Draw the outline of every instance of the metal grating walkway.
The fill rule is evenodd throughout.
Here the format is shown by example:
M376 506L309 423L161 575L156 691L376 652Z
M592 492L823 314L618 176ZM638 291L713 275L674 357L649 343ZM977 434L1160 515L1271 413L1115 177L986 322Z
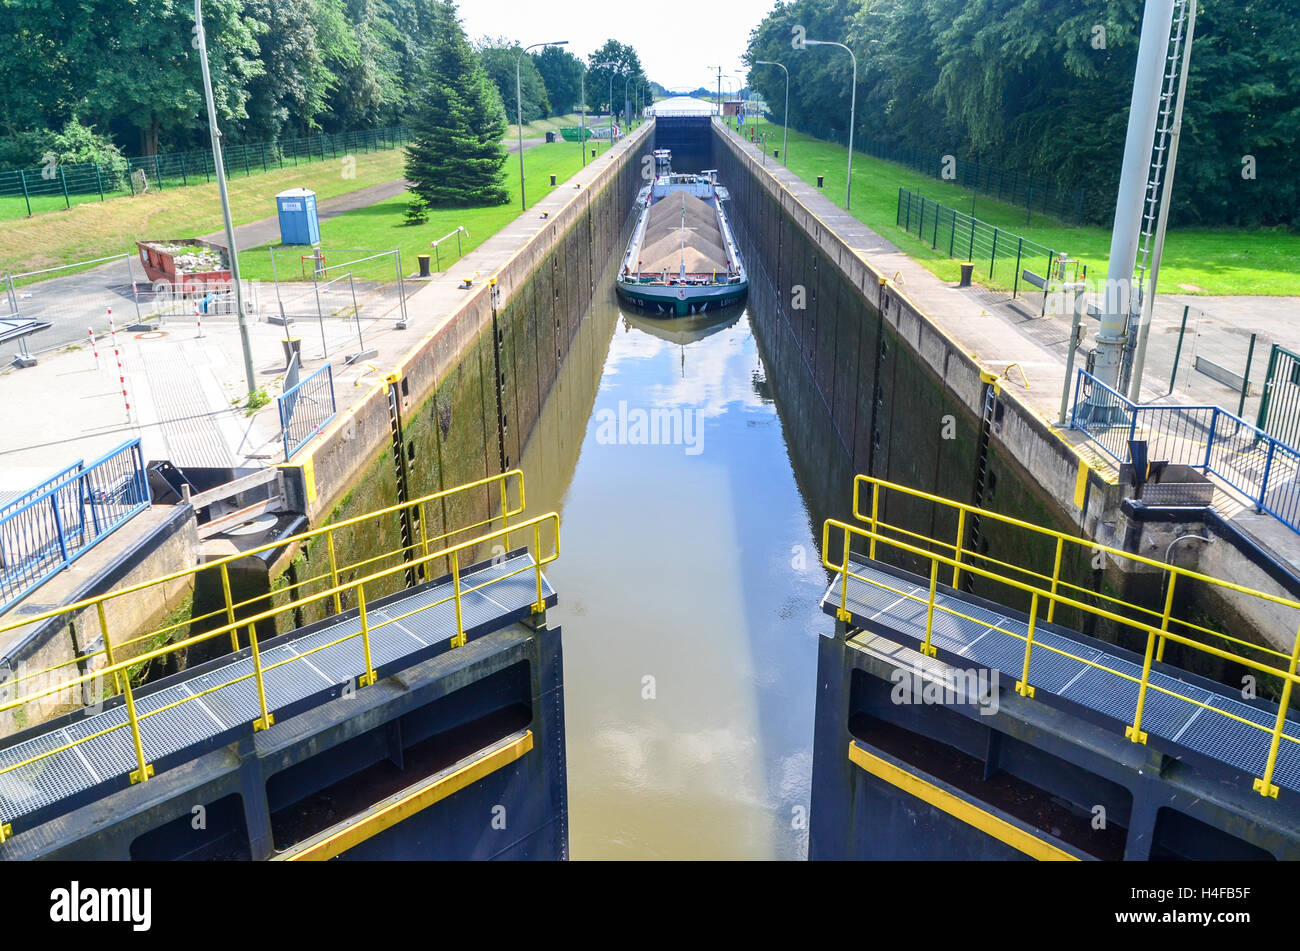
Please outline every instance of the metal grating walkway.
M12 823L15 832L72 810L89 799L129 784L129 774L138 767L124 704L88 717L71 716L22 734L18 743L0 750L0 771L83 738L85 742L0 775L0 823ZM252 722L260 717L253 660L248 657L215 661L136 692L137 717L189 698L195 698L139 722L146 759L159 770L195 757L242 734L252 734ZM361 630L359 615L354 610L264 643L261 654L269 710L296 712L325 703L366 671L360 636L294 661L314 648ZM375 602L367 611L373 666L382 677L448 650L456 631L455 600L432 606L453 593L452 579L444 578ZM535 574L531 554L520 550L497 564L481 565L461 574L461 588L487 586L461 596L464 631L473 639L527 616L537 596ZM543 593L548 606L555 602L555 592L543 576ZM92 739L84 739L115 727L121 728ZM203 697L194 696L215 687Z
M1276 715L1276 706L1246 704L1226 688L1215 691L1153 670L1149 682L1154 687L1177 692L1181 697L1148 688L1142 722L1153 746L1198 754L1254 778L1263 776ZM1121 725L1132 724L1142 670L1142 665L1048 629L1041 620L1035 629L1029 684ZM1028 622L987 608L939 588L930 642L949 663L966 662L1005 674L1015 683L1023 672L1025 641L1007 632L1028 636ZM870 582L848 577L847 604L855 626L920 645L925 639L929 583L918 584L850 558L850 571ZM1300 792L1300 744L1282 741L1272 782L1294 792ZM841 579L837 575L823 598L823 611L834 617L839 604ZM1285 736L1300 739L1300 723L1289 719L1284 727ZM1254 729L1224 713L1258 724L1265 729ZM1107 670L1089 666L1074 657L1106 665ZM1071 657L1040 649L1042 645L1070 653ZM1185 698L1213 705L1217 710L1200 707ZM955 610L975 620L955 616L939 608Z

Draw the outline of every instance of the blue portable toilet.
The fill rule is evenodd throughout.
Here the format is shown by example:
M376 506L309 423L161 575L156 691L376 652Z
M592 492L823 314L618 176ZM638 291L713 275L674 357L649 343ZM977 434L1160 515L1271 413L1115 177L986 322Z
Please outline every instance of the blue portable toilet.
M287 190L276 195L282 245L314 245L320 242L319 226L315 193L302 187Z

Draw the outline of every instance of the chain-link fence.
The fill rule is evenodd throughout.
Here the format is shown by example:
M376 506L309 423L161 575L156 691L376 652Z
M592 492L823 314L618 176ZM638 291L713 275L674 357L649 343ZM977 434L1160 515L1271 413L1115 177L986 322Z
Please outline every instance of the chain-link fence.
M116 197L210 182L216 171L210 149L123 159L115 162L60 165L52 159L37 168L0 171L0 219L22 217ZM336 159L350 154L396 148L410 140L406 129L400 126L380 129L320 135L262 143L223 145L223 163L227 177L259 173L316 161Z

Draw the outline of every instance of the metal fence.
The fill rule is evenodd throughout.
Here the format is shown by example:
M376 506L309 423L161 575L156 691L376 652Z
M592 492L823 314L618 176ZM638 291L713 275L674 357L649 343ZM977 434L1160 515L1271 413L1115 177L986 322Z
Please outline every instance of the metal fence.
M939 180L947 181L1007 203L1025 208L1027 217L1037 212L1070 224L1083 224L1089 211L1088 193L1083 187L1063 188L1051 182L1018 172L1010 172L966 158L944 154L935 149L922 149L878 144L859 134L854 141L854 149L877 158L899 164ZM829 138L844 146L846 138L843 130L830 130Z
M151 499L139 439L124 443L87 466L80 460L38 486L0 505L0 612L8 608L71 563L130 518L150 505Z
M216 171L209 149L123 159L117 162L67 165L48 163L38 168L0 171L0 219L26 216L93 201L209 182ZM316 161L335 159L355 153L395 148L409 141L409 134L403 126L371 130L318 135L260 143L223 145L223 164L227 176L246 175Z
M896 221L899 227L917 236L936 250L958 260L973 262L975 276L996 285L1011 288L1014 298L1025 292L1046 295L1046 284L1053 277L1059 263L1057 252L1022 236L1000 228L904 188L900 188Z
M1256 422L1258 428L1289 444L1300 444L1300 355L1274 343L1271 349L1264 386Z
M337 411L331 364L326 364L293 386L285 390L278 399L283 444L286 462L333 419Z
M1146 439L1149 459L1188 466L1213 475L1252 501L1257 511L1269 513L1300 533L1300 452L1236 415L1215 405L1137 405L1082 369L1078 372L1070 426L1083 432L1103 451L1120 465L1129 461L1129 440Z

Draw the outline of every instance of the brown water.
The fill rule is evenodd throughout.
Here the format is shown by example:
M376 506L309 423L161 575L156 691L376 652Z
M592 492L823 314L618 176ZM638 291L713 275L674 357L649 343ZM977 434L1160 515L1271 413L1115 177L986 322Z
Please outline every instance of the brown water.
M657 319L622 312L608 269L524 456L530 512L560 511L563 554L548 572L560 601L547 620L563 629L571 852L574 858L803 858L806 854L817 636L832 626L817 606L825 586L807 505L799 489L747 311L739 307L714 318ZM648 426L655 410L680 410L681 426Z

